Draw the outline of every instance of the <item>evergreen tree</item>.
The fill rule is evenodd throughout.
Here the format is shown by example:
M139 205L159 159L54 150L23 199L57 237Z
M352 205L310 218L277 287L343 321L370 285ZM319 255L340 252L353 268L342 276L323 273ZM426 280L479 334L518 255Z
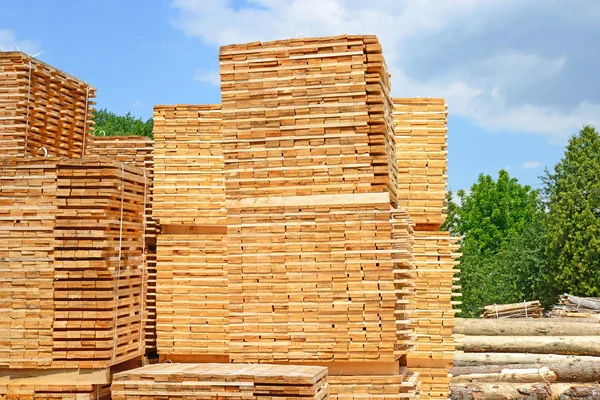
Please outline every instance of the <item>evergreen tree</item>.
M547 203L548 248L547 252L550 274L550 286L554 297L564 291L581 296L600 296L600 136L593 126L585 126L580 132L569 140L564 156L554 168L553 172L546 170L543 178Z

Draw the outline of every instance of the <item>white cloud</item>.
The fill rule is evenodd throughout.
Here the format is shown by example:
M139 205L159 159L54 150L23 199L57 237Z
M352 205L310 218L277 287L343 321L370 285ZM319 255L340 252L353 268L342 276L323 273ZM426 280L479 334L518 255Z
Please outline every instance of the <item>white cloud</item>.
M24 39L17 39L14 31L7 29L0 29L0 51L17 51L17 50L33 55L38 53L41 51L38 45L35 41Z
M537 168L542 164L538 161L527 161L522 164L523 169L524 168L529 169L533 169Z
M301 34L306 37L342 34L376 34L380 39L392 77L394 97L426 96L447 98L450 113L469 119L473 123L491 131L523 132L546 135L554 142L561 142L587 122L600 127L600 79L593 66L600 63L600 54L583 44L600 38L600 26L595 21L600 15L600 4L576 0L578 7L556 0L541 2L534 0L463 0L443 1L380 0L372 3L359 0L247 0L233 7L231 0L172 0L175 12L174 25L188 36L197 37L206 44L218 46L227 44L290 38ZM214 83L219 82L217 72L197 71L195 80Z
M209 83L218 86L220 85L220 78L219 71L214 71L196 70L194 74L194 80L201 82Z

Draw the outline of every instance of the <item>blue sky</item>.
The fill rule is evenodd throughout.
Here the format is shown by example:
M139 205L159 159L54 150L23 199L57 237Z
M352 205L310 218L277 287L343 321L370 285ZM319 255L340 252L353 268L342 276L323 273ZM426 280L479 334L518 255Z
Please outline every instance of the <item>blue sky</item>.
M600 2L577 0L451 0L244 0L32 0L28 1L0 0L0 50L7 50L14 45L46 62L89 82L98 89L97 106L123 114L129 111L144 119L150 117L155 104L190 103L219 103L218 72L218 45L301 36L315 36L351 33L378 34L392 75L394 97L446 97L449 107L449 187L454 190L469 187L480 173L494 174L503 167L525 184L539 186L538 177L546 166L552 167L561 157L567 138L587 122L600 127L600 52L596 44L600 39Z

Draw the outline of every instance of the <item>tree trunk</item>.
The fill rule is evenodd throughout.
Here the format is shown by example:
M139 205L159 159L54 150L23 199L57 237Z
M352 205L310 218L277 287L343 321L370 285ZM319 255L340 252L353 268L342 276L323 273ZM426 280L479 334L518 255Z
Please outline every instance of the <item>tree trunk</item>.
M578 399L583 400L589 400L600 399L600 384L590 384L586 385L582 384L559 384L551 384L552 395L552 399L559 400L574 400Z
M581 307L591 310L595 310L600 312L600 299L596 298L588 298L580 297L566 294L560 298L566 298L570 304L576 308Z
M550 400L552 397L550 384L546 383L524 383L506 384L508 383L496 384L484 383L482 384L453 384L451 387L451 400L514 400L518 399L535 400Z
M562 383L550 384L545 383L490 383L468 384L453 384L451 387L451 400L515 400L519 399L526 400L589 400L600 399L600 384L568 384Z
M518 370L542 368L546 368L556 375L556 382L597 382L600 378L600 363L594 362L561 362L559 363L525 364L492 365L461 367L454 367L450 371L454 377L464 376L467 377L474 374L498 374L505 370Z
M568 320L544 319L502 319L498 320L488 319L463 319L457 318L455 321L454 333L475 336L587 336L600 335L600 323L585 323L573 322Z
M467 366L493 365L514 364L538 364L560 362L596 362L600 366L600 357L547 354L510 353L457 353L454 357L454 366L460 367Z
M481 373L475 373L467 375L461 375L452 378L451 382L460 384L465 383L499 383L497 382L517 383L557 382L557 375L547 367L536 368L522 369L503 369L499 372ZM476 367L467 367L471 369Z
M505 352L512 353L516 352L525 353L579 355L600 356L600 341L598 336L553 336L549 337L539 336L509 337L495 336L466 336L462 338L457 338L457 350L461 350L465 352Z

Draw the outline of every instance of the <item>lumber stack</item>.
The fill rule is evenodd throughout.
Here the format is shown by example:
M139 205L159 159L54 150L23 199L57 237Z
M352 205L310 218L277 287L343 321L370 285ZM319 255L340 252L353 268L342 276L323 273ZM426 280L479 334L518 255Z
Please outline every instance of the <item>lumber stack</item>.
M228 302L227 257L224 162L221 144L221 113L219 105L176 105L172 106L156 106L154 112L155 168L153 216L160 224L162 230L157 239L156 309L157 313L157 349L162 358L168 359L175 355L228 356Z
M417 275L415 292L409 303L411 322L410 327L415 330L415 349L409 354L408 365L412 371L419 372L423 397L428 398L447 398L449 394L450 377L447 370L452 367L455 350L455 342L452 332L457 310L453 308L454 275L458 272L455 268L459 254L455 252L458 248L456 242L457 238L451 237L448 232L438 231L423 231L415 230L415 241L413 253L415 258L415 266Z
M46 158L5 158L0 169L0 268L3 278L0 284L2 308L6 311L0 314L0 369L39 368L104 368L139 356L144 350L142 333L144 304L142 282L143 203L145 182L142 169L110 161L92 161Z
M146 274L145 296L146 302L146 308L145 329L144 333L145 341L145 347L147 352L155 350L157 346L156 317L156 278L157 274L156 247L152 251L148 251L145 256Z
M456 355L452 371L453 398L464 398L465 393L475 390L489 396L494 392L493 386L502 385L509 394L529 384L547 385L548 398L557 398L565 389L564 385L554 385L558 383L567 383L580 387L585 393L600 375L600 346L598 340L600 333L600 325L594 322L590 323L550 319L457 319L455 331L461 352Z
M484 312L481 316L481 318L495 319L506 318L542 318L542 308L538 300L533 301L508 304L500 304L488 305L484 307Z
M154 248L156 240L157 226L152 217L153 191L154 157L154 141L149 138L141 136L89 136L86 145L86 158L102 158L121 162L145 169L148 178L149 186L147 190L148 195L145 201L145 213L146 217L145 228L145 240L148 248Z
M307 38L224 46L220 52L223 127L228 225L228 254L230 357L235 362L328 363L330 370L338 363L368 363L372 369L379 363L402 365L411 345L411 333L407 326L406 299L412 283L411 224L405 211L397 207L397 166L389 77L378 41L374 36L341 36L326 38ZM370 376L366 368L350 377L337 379L331 389L334 398L346 398L350 385L362 384L364 393L378 391L380 381ZM387 396L416 396L416 382L395 370L385 376L395 382Z
M144 252L146 271L144 291L146 295L146 307L147 313L145 321L145 344L147 350L156 349L156 318L155 295L156 273L156 237L158 229L158 225L152 217L154 161L154 142L150 138L138 136L95 136L89 135L86 145L86 159L99 158L113 160L138 167L144 169L148 182L145 201Z
M559 305L554 306L550 314L551 317L566 318L592 318L600 321L600 298L582 297L575 296L568 294L564 294L559 297Z
M431 225L439 227L444 223L446 207L445 203L447 180L447 105L443 98L395 98L394 103L394 119L396 135L396 154L398 165L398 195L400 203L407 211L417 225Z
M300 366L229 364L204 363L206 364L154 364L114 375L111 391L113 400L178 399L189 397L207 399L269 399L273 398L322 400L329 398L329 389L327 381L327 369L323 367L309 366Z
M154 136L155 140L154 161L154 193L153 216L163 225L183 225L187 226L224 225L226 221L223 155L221 141L221 105L175 105L173 106L154 106Z
M0 52L0 156L44 156L46 152L50 156L77 158L84 157L86 134L93 123L93 107L96 90L89 84L21 52Z
M39 384L17 384L0 381L0 391L3 395L2 400L23 400L27 399L46 400L110 400L110 385L86 384L55 383Z
M331 397L337 399L353 400L366 399L372 399L409 398L414 397L418 398L419 383L418 374L408 371L407 367L402 367L400 373L396 375L343 375L331 376L328 378Z
M394 117L396 137L396 155L398 166L398 197L400 205L406 209L414 222L414 254L416 273L416 288L409 300L409 316L411 320L409 327L415 331L415 348L408 357L409 370L420 373L422 399L447 399L450 394L450 379L449 370L452 366L455 347L452 331L456 310L452 306L459 303L452 299L461 295L454 292L460 287L455 285L458 261L457 239L440 229L445 219L445 201L447 181L447 106L444 99L424 98L394 98Z

